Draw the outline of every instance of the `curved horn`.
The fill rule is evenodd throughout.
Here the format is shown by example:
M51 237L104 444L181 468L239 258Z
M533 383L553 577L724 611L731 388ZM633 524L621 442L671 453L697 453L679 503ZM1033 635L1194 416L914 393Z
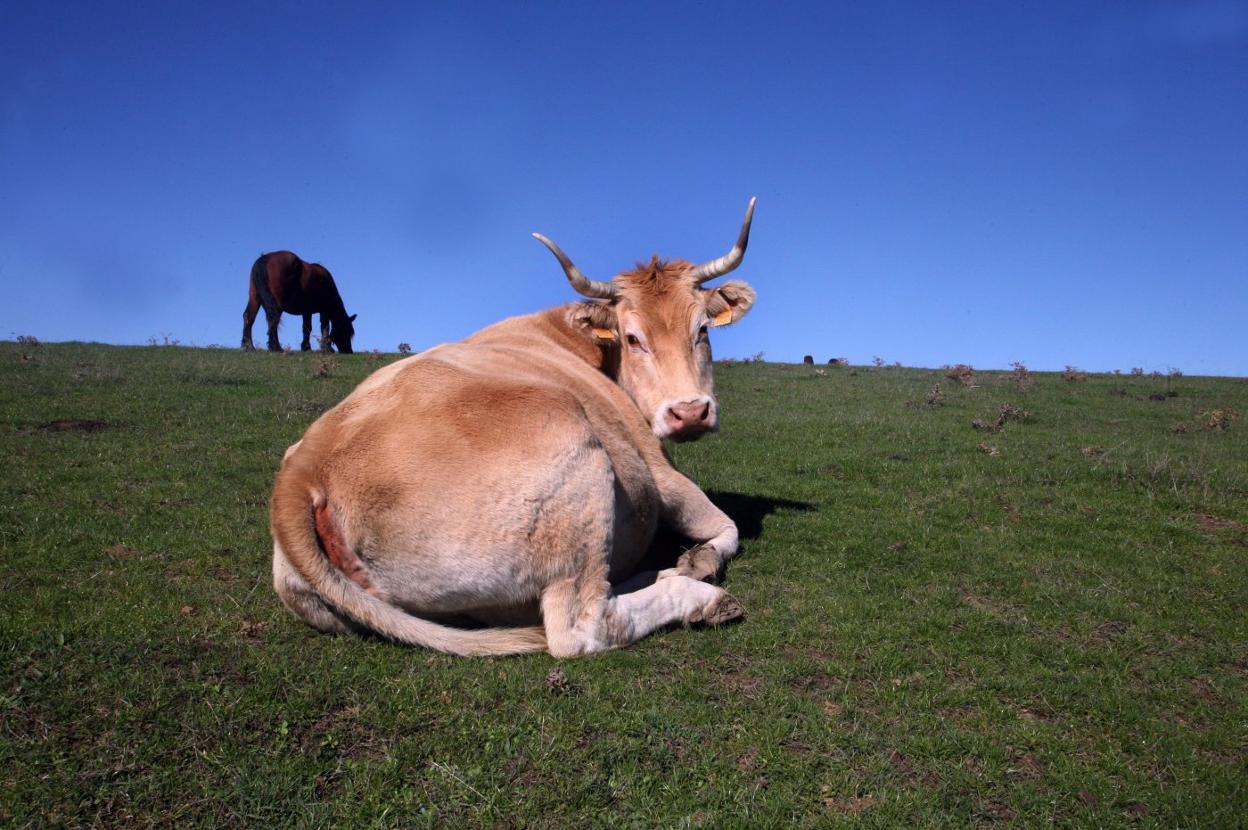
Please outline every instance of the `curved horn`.
M728 254L697 266L693 272L695 284L699 285L714 278L727 274L739 266L743 258L747 245L753 213L757 197L752 197L749 202L742 227L737 241Z
M578 293L592 298L611 299L616 296L616 286L611 282L601 282L588 279L571 261L558 246L546 237L538 233L533 233L532 236L544 244L554 255L560 263L571 285Z

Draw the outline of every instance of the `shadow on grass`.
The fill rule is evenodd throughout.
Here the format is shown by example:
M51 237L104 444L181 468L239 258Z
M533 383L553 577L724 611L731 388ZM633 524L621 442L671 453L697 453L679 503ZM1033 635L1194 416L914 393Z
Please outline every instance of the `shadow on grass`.
M726 491L706 490L707 496L737 524L740 540L758 539L762 534L764 521L770 514L783 510L810 512L818 510L816 505L808 502ZM660 527L650 550L637 566L637 573L662 570L674 566L681 553L698 543L666 527ZM633 590L648 584L643 582L629 587Z
M740 539L755 539L761 536L763 521L768 515L779 510L792 510L804 512L812 512L818 509L815 504L808 502L722 491L711 490L706 492L712 502L727 514L737 523Z

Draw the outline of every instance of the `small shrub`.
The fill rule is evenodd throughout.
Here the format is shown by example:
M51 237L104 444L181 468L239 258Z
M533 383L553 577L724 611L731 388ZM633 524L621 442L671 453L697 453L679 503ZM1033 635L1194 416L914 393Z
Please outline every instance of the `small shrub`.
M41 345L37 337L30 335L18 335L16 341L19 345L35 347Z
M406 342L400 342L397 347L400 354L406 355L410 355L412 351L412 348L410 344Z
M1231 423L1240 417L1239 413L1232 409L1228 408L1220 408L1201 413L1201 416L1207 419L1205 425L1207 429L1215 431L1223 431L1230 428Z
M321 361L317 369L314 374L315 377L320 378L326 378L331 377L333 371L336 367L334 361L327 359Z
M1069 382L1081 382L1087 380L1088 374L1080 371L1075 367L1067 365L1061 375L1063 379Z
M1029 417L1029 413L1022 409L1009 403L1005 403L1000 407L997 419L993 423L988 423L980 419L975 419L970 423L973 429L990 432L999 432L1003 430L1006 423L1013 420L1020 421Z
M976 386L976 382L975 371L972 366L960 363L952 366L946 364L943 368L945 373L945 377L962 383L964 387L972 388Z
M945 399L939 383L937 382L929 392L926 399L926 404L930 407L937 408L945 405Z
M1020 421L1029 418L1029 413L1022 409L1009 403L1004 403L1000 408L998 421L1002 426L1006 421L1016 420Z
M1134 377L1143 376L1144 372L1143 368L1137 367L1133 367L1130 371L1130 375Z
M884 367L884 360L878 356L874 356L872 360L872 364L877 368Z
M1105 449L1100 446L1088 446L1081 449L1081 454L1086 458L1095 458L1105 454Z
M997 457L1001 454L998 448L981 442L977 445L977 449L981 452L990 457Z
M1012 362L1011 367L1010 380L1017 386L1020 391L1029 391L1034 385L1034 378L1032 374L1022 362Z

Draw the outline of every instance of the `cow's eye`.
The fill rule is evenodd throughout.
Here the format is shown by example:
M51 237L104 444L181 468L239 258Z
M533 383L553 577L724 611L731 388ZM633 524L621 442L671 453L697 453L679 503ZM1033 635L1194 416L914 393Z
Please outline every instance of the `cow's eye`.
M700 328L698 332L698 340L706 340L708 336L708 326L704 324Z
M641 344L639 339L632 333L626 335L627 342L630 349L637 350L641 350Z

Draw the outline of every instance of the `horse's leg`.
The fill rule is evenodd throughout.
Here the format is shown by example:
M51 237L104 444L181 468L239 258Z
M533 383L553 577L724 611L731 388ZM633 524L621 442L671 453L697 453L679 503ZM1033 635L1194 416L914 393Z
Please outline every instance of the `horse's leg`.
M281 312L279 309L271 309L266 306L265 310L268 329L268 347L269 351L280 352L282 348L278 338L278 325L280 320Z
M330 336L330 323L327 313L320 313L320 327L321 335L320 345L323 351L332 351Z
M311 349L310 342L310 335L312 327L312 314L306 313L302 315L302 334L301 351L308 351Z
M254 351L254 345L252 339L252 327L259 310L260 304L253 291L250 297L246 308L243 313L243 327L241 347L246 350L250 351Z

